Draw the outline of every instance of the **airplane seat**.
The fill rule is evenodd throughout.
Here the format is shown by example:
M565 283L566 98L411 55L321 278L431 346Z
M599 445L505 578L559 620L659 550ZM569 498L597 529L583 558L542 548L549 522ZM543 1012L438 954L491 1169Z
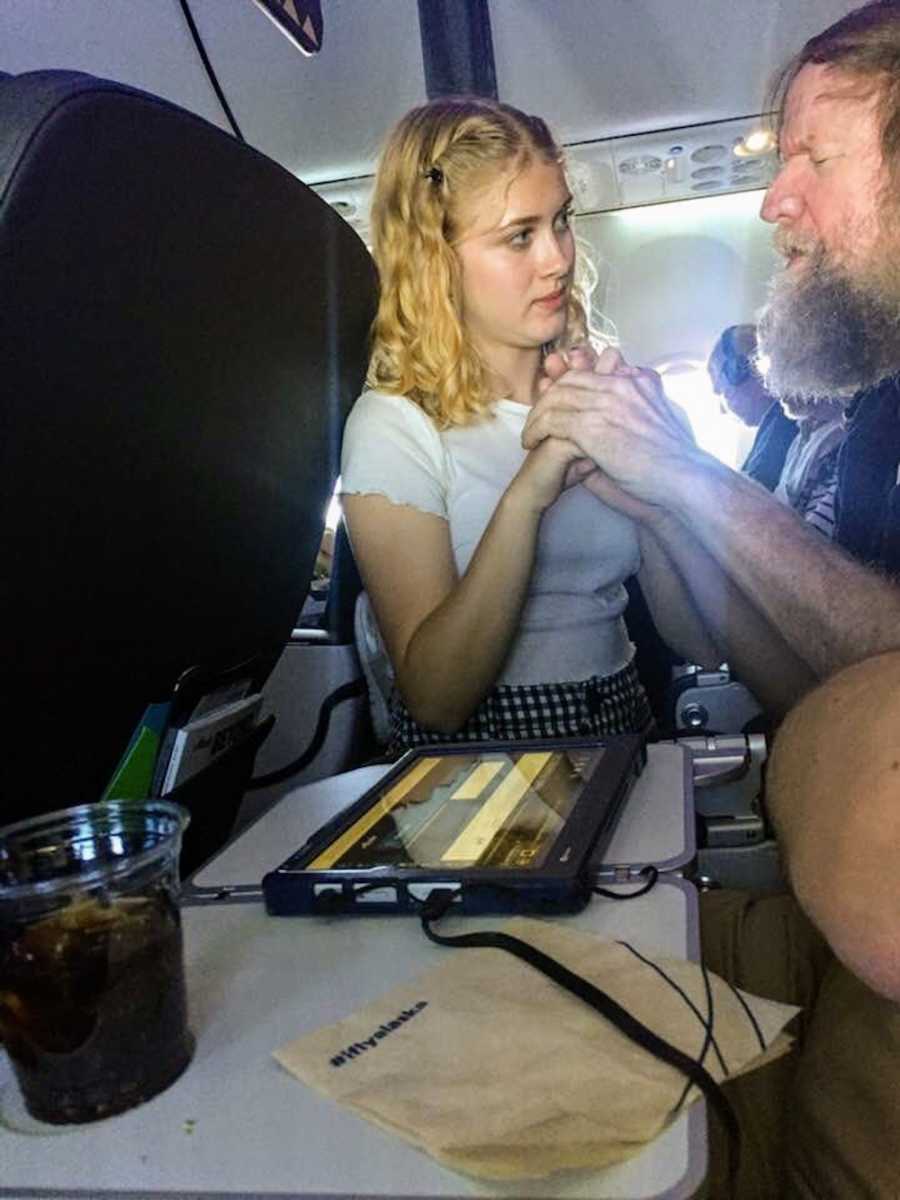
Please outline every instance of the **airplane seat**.
M328 594L323 623L330 636L339 642L352 642L354 638L354 624L357 599L364 588L350 543L345 523L342 517L335 531L334 547Z
M371 257L351 227L292 174L218 128L156 96L77 72L38 70L0 83L0 290L8 299L0 316L3 392L0 408L0 516L4 565L0 611L7 646L0 711L0 823L100 798L147 704L169 698L175 680L191 665L216 673L252 658L256 683L263 681L288 640L310 580L337 471L343 415L361 387L377 284ZM228 836L262 731L222 755L216 779L180 797L194 812L182 866L196 866Z
M673 728L669 720L668 696L673 674L682 660L672 651L659 634L637 578L633 576L625 581L628 603L624 614L624 618L628 634L635 648L635 666L648 698L658 729L664 734Z
M684 664L673 669L672 680L666 695L666 726L676 731L693 734L715 734L756 733L769 731L771 724L756 697L732 672L726 663L713 670L707 670L695 664Z
M697 867L702 879L714 885L773 892L784 885L778 849L763 812L763 768L768 751L765 733L769 728L756 697L723 665L713 672L679 660L662 641L635 578L625 584L630 596L625 620L636 651L636 664L656 718L660 738L676 741L687 749L692 760L698 845Z
M372 606L365 591L360 591L355 605L354 620L355 644L367 687L370 719L375 742L382 751L388 747L391 737L390 701L394 688L395 673L382 639Z
M314 614L315 624L311 624L309 613L303 612L263 691L265 706L281 714L272 735L259 752L255 773L237 819L239 829L248 824L292 789L356 768L380 755L382 747L373 732L368 690L354 635L354 610L362 585L343 520L339 521L335 534L324 611Z

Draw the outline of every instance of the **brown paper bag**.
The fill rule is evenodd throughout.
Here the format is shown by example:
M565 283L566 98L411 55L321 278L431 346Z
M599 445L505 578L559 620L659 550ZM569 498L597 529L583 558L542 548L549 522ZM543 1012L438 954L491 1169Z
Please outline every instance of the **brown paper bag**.
M276 1051L275 1058L299 1079L425 1150L443 1164L485 1179L539 1178L562 1168L606 1166L635 1154L700 1094L679 1072L631 1041L588 1005L512 955L497 949L448 949L446 962L394 990L349 1018L305 1036ZM501 930L531 943L599 987L660 1036L697 1060L702 1053L711 1006L713 1035L702 1063L717 1081L738 1074L785 1052L791 1040L782 1030L799 1009L741 993L708 972L709 992L700 966L659 956L556 924L521 918L504 923Z

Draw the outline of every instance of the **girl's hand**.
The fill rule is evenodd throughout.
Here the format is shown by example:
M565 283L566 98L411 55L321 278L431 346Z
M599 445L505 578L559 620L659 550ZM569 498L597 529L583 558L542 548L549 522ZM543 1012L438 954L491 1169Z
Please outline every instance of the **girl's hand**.
M529 453L504 495L511 500L524 505L529 511L539 514L546 510L566 488L580 482L591 471L595 470L595 463L583 457L582 453L574 443L554 437L547 437Z
M658 375L650 370L624 369L617 351L607 350L599 357L593 371L569 370L557 380L551 380L528 415L521 440L526 448L534 448L548 435L577 443L582 456L588 456L625 491L637 499L657 505L669 505L674 490L690 487L694 472L706 466L709 458L697 450L686 418L667 400Z
M661 386L657 372L645 371L627 364L618 348L608 347L599 354L589 342L575 344L565 352L554 350L547 355L543 364L543 375L538 384L541 395L545 394L554 382L571 370L592 372L599 375L616 375L636 380L644 376ZM566 487L580 482L603 502L636 521L651 525L659 521L662 511L658 506L646 503L624 491L589 458L583 457L572 461L566 479Z
M599 354L588 341L574 345L565 351L553 350L545 358L542 365L542 375L538 383L539 392L542 396L550 386L570 370L589 371L599 374L621 375L632 377L640 374L640 369L629 365L616 347L607 347Z

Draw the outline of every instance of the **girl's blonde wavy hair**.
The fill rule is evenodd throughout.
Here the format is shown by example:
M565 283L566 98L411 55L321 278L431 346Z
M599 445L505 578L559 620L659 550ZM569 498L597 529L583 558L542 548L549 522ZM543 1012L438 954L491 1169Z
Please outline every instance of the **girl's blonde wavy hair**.
M411 398L442 428L467 424L490 412L494 398L487 369L468 338L461 317L460 265L453 245L462 232L459 222L461 202L471 199L498 176L525 169L535 160L563 164L563 155L544 121L505 104L478 97L441 98L409 111L391 133L382 152L376 176L371 215L373 251L380 275L380 300L371 335L372 347L367 379L369 387ZM595 279L585 254L576 252L575 274L568 301L567 339L573 341L590 337L590 295Z

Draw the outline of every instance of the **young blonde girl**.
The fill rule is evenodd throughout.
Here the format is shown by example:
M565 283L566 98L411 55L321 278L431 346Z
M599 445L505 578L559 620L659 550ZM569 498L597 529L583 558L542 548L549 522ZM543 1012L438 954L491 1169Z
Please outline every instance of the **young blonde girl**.
M589 735L645 730L652 719L622 617L627 600L623 581L639 569L641 560L635 524L580 485L589 465L570 442L549 438L527 453L521 446L522 427L545 382L544 363L548 348L584 341L590 333L570 217L571 199L559 149L543 120L482 98L440 99L408 112L387 140L378 169L372 208L373 245L381 286L367 385L346 423L342 464L343 507L354 552L393 672L392 739L395 748L435 741ZM606 369L622 361L606 350Z

